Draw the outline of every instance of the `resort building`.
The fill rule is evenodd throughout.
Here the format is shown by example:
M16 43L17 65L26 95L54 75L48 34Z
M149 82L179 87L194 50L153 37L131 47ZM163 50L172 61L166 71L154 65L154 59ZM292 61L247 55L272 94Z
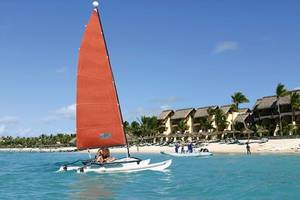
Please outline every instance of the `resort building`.
M194 132L200 132L198 133L207 132L212 132L216 126L214 120L214 116L209 114L209 109L214 110L219 107L217 106L209 106L205 107L197 108L193 118L194 122Z
M195 111L195 109L193 108L185 108L187 109L183 109L177 110L175 111L171 118L172 133L180 133L181 131L180 123L184 122L185 126L186 124L186 129L184 133L193 133L193 118Z
M278 102L276 96L268 96L258 99L255 104L253 108L253 112L254 120L255 124L261 125L262 126L269 131L269 134L275 136L279 134L279 117L278 104L280 108L280 114L283 128L289 124L292 124L297 126L300 127L300 111L298 110L293 111L291 104L291 99L290 95L286 95L288 96L280 97ZM300 94L300 90L297 90L293 91L290 92L296 92Z
M227 127L223 130L227 131L229 131L233 130L233 123L238 114L238 112L236 112L232 109L232 105L224 105L219 107L227 117L227 123L228 121Z
M164 135L180 134L187 133L198 134L206 136L218 135L222 134L221 138L232 134L235 138L235 133L244 134L251 132L261 132L268 133L268 135L277 136L280 132L280 123L279 116L281 117L283 134L290 135L296 131L296 127L300 128L300 109L293 109L291 102L291 93L286 96L280 97L278 101L276 96L268 96L258 99L255 104L252 111L247 108L243 108L236 111L232 105L212 106L201 107L196 109L192 108L180 109L175 111L169 110L162 111L158 118L160 120ZM214 113L219 108L226 117L227 124L218 130ZM300 90L289 91L295 92L300 94ZM278 109L278 104L280 107L280 115Z
M239 109L239 110L238 114L234 120L234 125L239 127L241 127L237 129L244 130L248 130L250 129L252 124L253 124L253 116L250 109L246 108L242 108L244 109Z
M159 126L163 127L163 133L164 135L168 135L172 133L172 129L171 118L174 114L174 111L172 110L164 110L164 112L163 110L159 116L158 115L158 120L159 120L161 125Z
M197 133L208 134L213 132L217 129L214 115L209 113L209 110L215 110L219 108L226 115L227 123L226 127L225 127L224 131L232 131L233 123L240 122L244 125L244 124L249 128L252 122L251 117L252 117L250 109L247 108L241 109L237 112L233 110L231 105L217 106L208 106L195 109L193 108L180 109L175 111L171 110L166 110L162 111L158 118L162 127L164 131L162 133L166 135L181 133ZM182 129L185 127L184 132ZM183 125L179 123L185 124Z

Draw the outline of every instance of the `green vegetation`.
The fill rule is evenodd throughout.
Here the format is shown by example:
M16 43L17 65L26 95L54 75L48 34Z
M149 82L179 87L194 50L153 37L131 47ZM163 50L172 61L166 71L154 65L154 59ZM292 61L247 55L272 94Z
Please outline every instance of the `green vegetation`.
M245 122L232 123L233 137L235 137L235 133L252 132L258 137L273 136L279 123L280 129L280 136L287 135L300 135L299 124L299 120L298 111L300 111L300 93L296 91L288 92L283 84L279 83L276 88L276 98L277 102L275 107L270 107L262 112L263 115L272 115L272 117L265 117L259 120L254 121L253 115L247 123L247 126ZM46 135L44 134L38 137L14 137L8 136L4 137L0 137L0 148L37 148L50 147L75 146L75 134L66 134L60 133L55 135ZM158 136L165 131L165 127L162 121L158 120L156 116L141 116L140 118L130 123L126 121L124 123L124 129L128 137L131 142L139 143L144 141L147 139L152 139ZM228 114L224 113L222 109L212 107L207 109L208 116L197 118L198 128L196 132L200 129L204 132L212 132L210 131L223 132L228 126ZM249 100L243 93L238 91L231 96L232 103L231 110L237 112L239 111L239 105L243 103L248 103ZM189 127L185 120L175 122L171 133L185 133ZM280 98L289 95L290 102L286 103L286 99L280 100ZM255 117L260 118L260 113ZM278 111L279 117L276 116Z
M228 125L227 119L227 115L219 108L217 108L208 112L212 112L210 113L214 115L215 122L216 124L216 128L217 132L221 131L225 131L224 130Z
M291 92L290 95L290 102L292 110L292 122L296 121L295 120L295 112L296 110L300 110L300 94L296 92Z
M71 146L70 141L76 136L73 134L64 134L60 133L56 135L48 135L42 134L41 136L37 137L27 137L29 138L21 137L14 137L10 136L2 137L0 140L0 147L3 148L7 147L10 148L17 148L15 147L22 148L37 148L50 147Z
M212 121L210 116L208 117L203 117L199 119L200 126L200 130L201 129L206 132L208 132L208 130L214 129L213 124L212 126L213 121Z
M144 139L146 137L151 137L155 136L164 130L156 116L149 117L145 116L142 116L141 118L136 121L131 122L131 124L125 121L124 124L126 134L127 134L134 137L138 139L139 141Z
M279 83L276 88L277 105L279 115L279 119L280 131L281 136L283 136L282 124L281 115L280 107L280 103L279 101L280 97L283 97L288 95L288 91L287 90L283 84Z
M233 111L234 111L238 112L239 110L239 104L246 103L250 102L249 101L247 97L241 92L235 92L231 97L233 103L231 107ZM244 124L240 124L240 123L235 124L232 119L232 130L236 130L241 131L245 130L248 127Z
M182 121L179 121L178 126L177 128L179 132L183 134L188 128L188 127L185 121L184 120L180 120Z
M233 109L236 111L240 110L239 109L239 104L246 103L250 102L249 101L245 95L241 92L237 92L235 93L231 96L233 104Z

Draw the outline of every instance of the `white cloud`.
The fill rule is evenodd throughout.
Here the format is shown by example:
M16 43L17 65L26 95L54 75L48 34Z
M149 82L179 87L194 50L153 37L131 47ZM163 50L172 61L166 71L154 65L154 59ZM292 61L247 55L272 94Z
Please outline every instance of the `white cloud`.
M7 117L1 117L0 120L0 124L13 124L18 123L18 119L15 117L5 116Z
M152 116L156 115L155 116L159 114L160 110L159 108L150 108L140 107L135 108L137 109L132 110L125 114L126 115L126 119L124 120L131 121L136 120L140 118L142 116Z
M139 107L132 111L128 113L128 118L126 118L126 120L131 121L139 119L142 116L157 116L164 110L172 109L170 105L160 105L162 106L149 107L147 108L143 107Z
M0 135L4 133L6 129L6 126L4 125L0 125Z
M300 90L300 86L295 88L293 89L295 90Z
M0 120L0 134L3 135L7 133L8 131L12 131L16 126L19 122L18 118L9 116L4 116L6 117L1 117Z
M161 105L160 108L162 110L166 110L171 109L171 106L169 105Z
M56 73L64 73L68 70L67 69L66 67L62 67L57 69L56 68Z
M239 44L237 42L233 41L224 41L222 42L221 42L217 44L216 45L213 51L216 54L222 53L226 51L231 51L239 49Z
M20 136L21 137L27 137L32 135L32 129L30 128L21 128L16 131L16 135Z
M61 119L68 119L75 120L76 106L76 104L72 104L58 109L53 112L48 116L46 116L45 118L41 119L46 122L55 121Z
M126 112L126 120L131 121L141 117L142 116L157 116L159 115L161 111L165 110L170 109L172 108L172 104L176 103L183 100L183 98L176 96L168 96L170 97L160 98L156 98L150 99L147 107L141 106L136 108L136 109ZM151 102L151 106L150 104Z
M149 101L156 103L162 104L163 105L167 104L171 104L179 101L182 100L180 97L174 96L169 96L171 97L162 98L158 98L152 99Z
M74 104L64 107L61 108L55 111L55 113L56 115L61 117L62 118L71 119L75 119L76 104Z

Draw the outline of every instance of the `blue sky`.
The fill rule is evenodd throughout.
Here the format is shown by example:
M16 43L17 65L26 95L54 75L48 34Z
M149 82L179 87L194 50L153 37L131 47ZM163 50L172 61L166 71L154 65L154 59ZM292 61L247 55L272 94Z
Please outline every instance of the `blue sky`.
M257 98L273 94L277 84L282 81L288 89L300 88L300 39L300 14L300 2L296 0L282 1L259 1L175 0L102 0L100 6L102 20L119 93L124 119L131 121L144 114L157 114L161 109L168 108L176 109L180 108L227 104L231 102L230 95L237 91L242 91L251 101L247 106L252 107ZM1 95L0 102L0 135L30 136L75 130L74 111L76 74L78 50L85 25L92 9L91 1L81 0L54 0L50 1L22 0L0 0L0 82Z

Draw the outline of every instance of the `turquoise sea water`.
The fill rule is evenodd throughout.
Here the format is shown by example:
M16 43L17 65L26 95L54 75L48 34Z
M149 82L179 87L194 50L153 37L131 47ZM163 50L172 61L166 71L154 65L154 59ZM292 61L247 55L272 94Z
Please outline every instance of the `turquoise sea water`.
M71 153L0 153L0 199L31 199L150 199L268 199L300 199L300 155L254 155L250 156L240 155L217 155L207 158L173 158L173 163L170 169L165 172L154 172L150 171L122 174L78 174L70 172L66 173L55 173L59 166L55 163L65 161L73 161L80 158L87 158L87 154ZM147 155L137 155L142 158L151 158L153 162L165 160L170 157L160 155L151 154Z

